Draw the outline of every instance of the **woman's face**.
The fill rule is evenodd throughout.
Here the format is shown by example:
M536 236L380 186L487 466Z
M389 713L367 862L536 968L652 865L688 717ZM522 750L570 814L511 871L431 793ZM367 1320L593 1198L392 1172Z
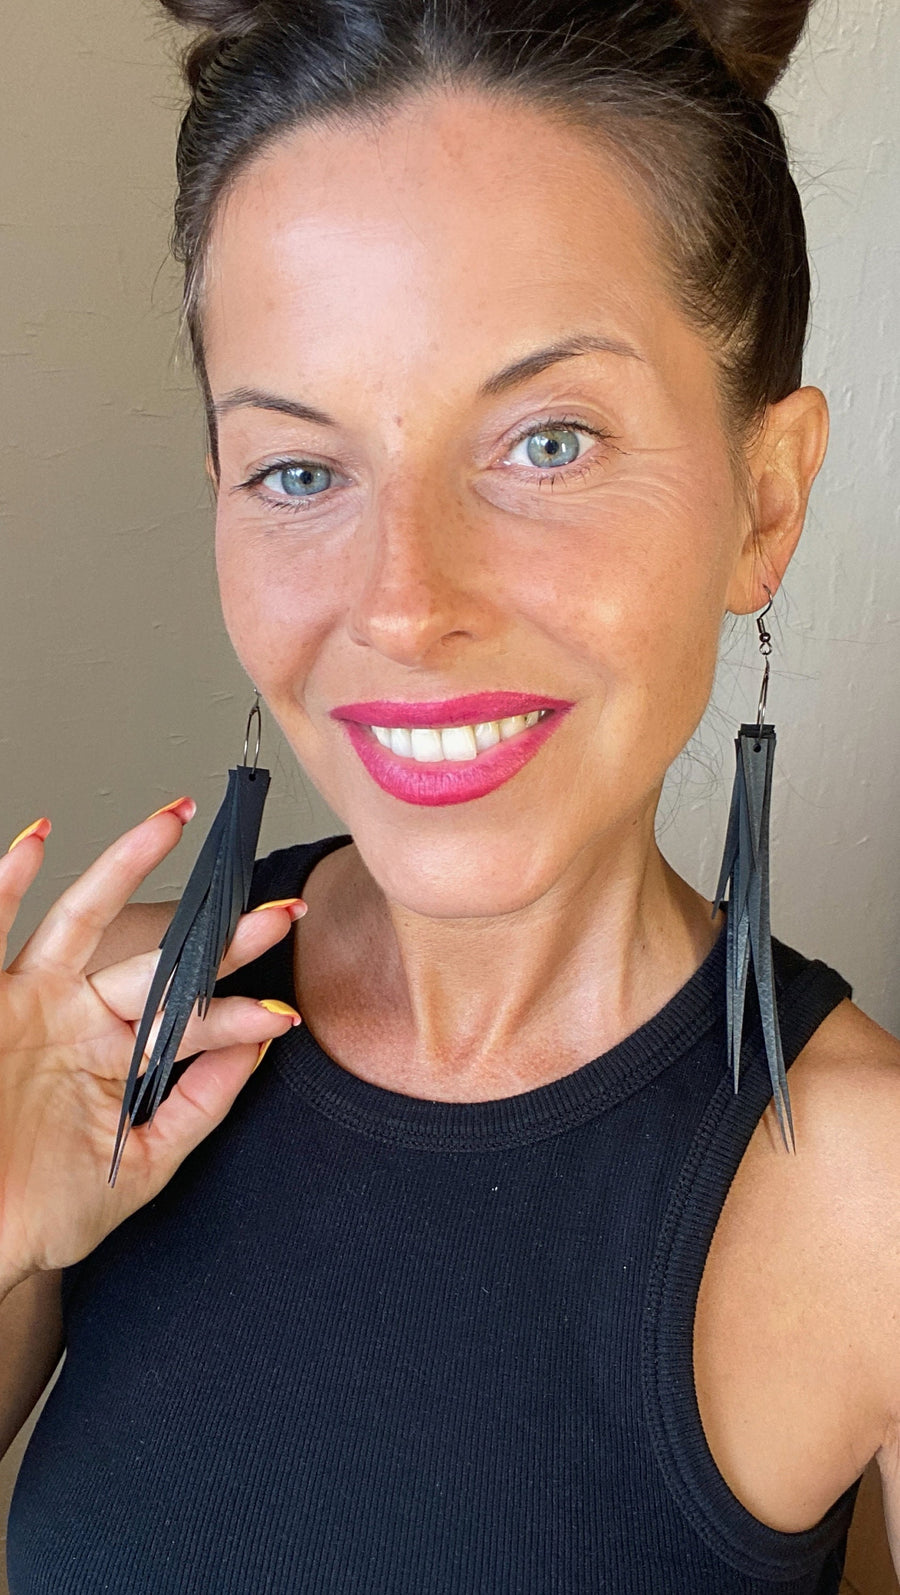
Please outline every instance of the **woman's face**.
M674 305L635 189L613 158L539 112L468 93L412 100L380 127L302 128L252 161L220 208L209 254L203 317L209 383L219 414L217 560L225 621L238 656L321 793L354 836L368 868L391 900L437 918L505 913L527 905L650 829L663 773L694 730L710 693L721 620L745 565L749 517L733 476L711 351Z

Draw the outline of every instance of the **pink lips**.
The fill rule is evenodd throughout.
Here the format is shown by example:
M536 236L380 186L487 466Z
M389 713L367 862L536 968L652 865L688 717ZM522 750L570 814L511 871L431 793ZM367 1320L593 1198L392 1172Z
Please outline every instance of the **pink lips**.
M406 802L429 806L439 806L468 801L487 794L509 780L534 756L574 704L570 701L519 693L493 692L419 703L380 700L341 706L331 711L331 717L344 724L351 743L370 775L382 790ZM549 710L537 724L479 754L475 760L420 763L381 746L369 728L374 725L399 728L468 726L538 711Z

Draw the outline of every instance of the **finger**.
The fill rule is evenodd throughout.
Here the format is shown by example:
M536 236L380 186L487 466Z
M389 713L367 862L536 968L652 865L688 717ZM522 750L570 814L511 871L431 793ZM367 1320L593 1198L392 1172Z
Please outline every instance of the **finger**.
M40 871L44 854L43 844L52 826L48 818L42 818L26 828L10 844L7 852L0 857L0 968L3 967L8 944L8 938L25 894Z
M105 931L146 877L179 842L184 825L196 810L192 800L185 799L149 817L114 841L55 902L11 966L16 973L50 965L70 973L81 973Z
M302 898L287 898L259 905L239 919L232 942L227 949L218 972L219 979L223 978L252 961L282 938L291 925L307 913L307 905Z
M242 996L215 998L202 1019L193 1009L172 1061L179 1061L199 1052L225 1050L237 1045L260 1045L273 1040L303 1022L296 1010L278 999L258 999ZM129 1074L137 1030L137 1020L125 1029L120 1029L114 1038L104 1038L104 1044L95 1043L92 1047L90 1069L97 1077L124 1082ZM138 1075L145 1073L164 1017L158 1013L151 1026L138 1069Z
M202 1054L182 1074L149 1123L132 1128L125 1145L119 1179L127 1181L131 1168L148 1167L152 1170L151 1187L140 1199L146 1201L163 1187L188 1154L222 1121L255 1068L258 1054L258 1046L238 1045Z
M140 1019L160 956L159 950L153 950L92 972L86 978L105 1004L120 1018L131 1021ZM294 898L291 907L267 907L251 911L239 920L235 935L219 969L219 979L258 958L284 936L295 919L305 913L307 905Z
M202 1051L213 1051L236 1045L259 1044L281 1035L300 1022L300 1017L293 1008L288 1012L274 1012L253 998L236 996L214 999L203 1018L193 1009L175 1055L176 1061ZM152 1025L145 1048L148 1058L152 1053L163 1018L158 1015Z

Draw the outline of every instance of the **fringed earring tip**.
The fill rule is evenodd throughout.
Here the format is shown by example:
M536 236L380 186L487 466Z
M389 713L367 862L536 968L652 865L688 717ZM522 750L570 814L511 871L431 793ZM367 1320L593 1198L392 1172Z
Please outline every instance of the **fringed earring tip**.
M752 961L775 1110L786 1150L797 1151L778 1019L771 937L769 891L769 826L773 767L776 739L773 725L742 725L735 740L736 764L723 860L715 894L714 913L722 906L728 888L726 939L726 1008L727 1046L735 1092L739 1089L742 1036L749 968Z

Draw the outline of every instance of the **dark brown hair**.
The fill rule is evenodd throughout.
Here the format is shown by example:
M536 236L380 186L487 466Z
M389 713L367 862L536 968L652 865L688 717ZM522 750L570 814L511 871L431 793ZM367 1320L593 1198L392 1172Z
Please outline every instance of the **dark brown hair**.
M202 346L201 312L203 261L219 201L238 172L268 142L305 121L334 117L356 120L388 114L406 95L436 87L467 86L525 101L610 143L642 184L662 242L661 254L677 299L692 324L712 338L727 414L739 438L777 401L800 385L810 286L803 213L777 116L765 102L804 28L809 0L454 0L161 0L179 20L203 31L185 53L184 68L192 96L178 138L174 252L185 264L185 314L200 379L209 400Z

